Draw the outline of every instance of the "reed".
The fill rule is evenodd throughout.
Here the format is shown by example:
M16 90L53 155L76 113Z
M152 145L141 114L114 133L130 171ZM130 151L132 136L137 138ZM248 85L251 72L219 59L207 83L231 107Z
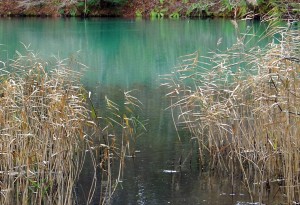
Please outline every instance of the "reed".
M82 94L82 88L79 82L80 74L70 68L64 61L57 62L49 72L46 71L49 65L41 60L32 52L27 52L25 56L19 53L17 58L6 63L6 67L9 72L2 70L1 81L0 120L1 124L0 139L1 161L0 165L1 193L0 200L2 204L73 204L74 184L78 176L79 170L82 163L82 144L85 138L86 132L86 127L93 124L88 121L89 115L85 100Z
M139 137L141 137L146 130L144 123L139 119L138 114L141 110L142 104L137 98L132 95L132 91L119 92L118 95L119 99L117 104L106 96L105 95L104 100L99 99L97 95L94 97L103 105L99 106L93 105L94 100L90 99L93 108L92 110L94 121L97 125L97 132L90 142L90 147L89 151L94 170L94 179L88 195L88 203L99 204L110 204L112 197L118 186L122 186L123 178L123 174L125 166L125 158L135 158L135 145ZM97 193L97 184L101 184L100 192ZM94 200L96 198L100 198L99 202ZM100 110L96 110L97 107L100 107Z
M273 42L262 48L258 47L247 48L247 40L250 35L238 36L237 42L232 48L225 52L216 51L212 53L212 57L199 57L197 53L185 56L180 59L180 64L173 73L164 77L165 83L169 90L167 95L170 99L170 107L173 112L175 125L184 125L192 135L192 139L197 140L199 148L199 160L203 167L208 160L203 156L209 155L209 169L220 169L233 175L241 175L253 201L263 202L265 197L272 189L279 201L289 204L300 202L299 183L299 132L300 114L299 110L300 82L299 78L300 62L299 56L300 46L299 30L288 27L270 27L266 33L267 37L273 37ZM233 22L237 30L239 26Z
M1 83L0 100L0 204L6 205L17 204L27 205L53 204L78 204L78 193L75 189L80 174L88 155L91 160L94 176L88 196L83 203L90 203L96 195L102 195L99 204L109 204L112 195L118 184L122 179L122 174L125 156L134 154L134 149L129 147L130 143L135 141L143 126L135 116L134 109L140 109L141 103L128 92L124 92L122 110L119 105L106 98L106 110L104 115L99 116L90 95L83 87L80 81L85 66L77 62L75 58L61 60L57 59L47 62L41 59L27 47L24 55L17 51L17 59L1 62L2 66L0 72ZM103 189L96 193L96 186L100 183Z

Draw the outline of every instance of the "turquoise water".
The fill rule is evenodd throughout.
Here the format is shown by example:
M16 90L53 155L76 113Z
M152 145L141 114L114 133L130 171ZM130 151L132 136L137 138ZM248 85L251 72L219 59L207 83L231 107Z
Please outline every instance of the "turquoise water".
M64 19L47 19L27 18L25 19L1 19L0 24L0 43L3 44L1 51L12 57L15 50L22 50L22 46L21 42L26 45L30 44L30 48L42 56L47 56L52 55L62 59L69 57L75 57L88 66L89 70L86 73L86 82L93 87L96 82L105 85L119 85L123 87L129 88L134 84L138 83L150 85L154 87L159 84L157 75L167 73L176 65L177 57L199 51L200 55L205 55L210 51L215 50L219 39L222 38L222 42L218 48L224 49L229 48L236 40L234 25L229 20L183 20L143 21L111 19L78 19L74 18ZM244 21L240 23L241 30L246 30L247 26L252 26L252 23Z
M164 96L166 94L160 84L160 76L171 72L178 62L178 57L198 51L202 55L207 55L216 49L225 50L235 43L237 33L231 21L219 19L213 20L157 20L153 21L145 20L99 19L79 19L75 18L61 19L33 18L0 19L0 40L1 60L6 60L14 57L16 51L24 51L23 43L46 60L51 56L61 59L69 58L78 60L88 67L83 78L83 82L92 95L95 105L100 106L105 95L117 102L122 91L135 90L133 94L137 96L143 104L143 111L140 115L145 119L148 119L147 132L137 143L136 149L140 151L135 159L127 159L122 186L118 187L111 204L236 204L240 201L250 201L247 193L237 180L235 186L231 186L230 178L223 179L203 173L197 164L197 154L195 147L188 137L181 144L177 138L169 111L164 109L169 105ZM239 32L260 33L264 31L264 27L258 23L239 21ZM179 173L170 173L163 170L174 170L179 164L179 159L187 159L187 163ZM258 38L254 38L249 44L255 44ZM217 44L218 40L222 44Z

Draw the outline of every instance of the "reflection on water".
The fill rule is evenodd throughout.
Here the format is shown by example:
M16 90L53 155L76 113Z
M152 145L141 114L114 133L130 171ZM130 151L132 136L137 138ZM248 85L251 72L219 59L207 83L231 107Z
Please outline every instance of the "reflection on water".
M138 142L136 146L137 153L135 158L127 158L122 182L115 193L112 204L217 204L241 204L245 201L249 201L247 192L241 184L238 178L235 178L233 187L230 176L220 178L201 171L198 165L196 146L189 136L182 136L182 143L178 140L169 111L164 110L169 105L164 97L165 93L159 86L159 76L171 72L177 61L178 57L197 51L202 55L207 55L210 51L218 49L225 50L236 42L236 32L231 22L226 20L172 20L142 21L113 19L47 19L28 18L24 19L0 19L0 40L1 60L12 58L15 50L23 50L21 42L27 45L31 43L31 48L42 56L54 55L58 58L63 59L69 57L78 59L89 67L83 76L84 83L88 90L92 91L92 97L96 106L101 107L105 95L115 102L121 101L119 93L125 90L136 90L133 94L143 102L143 110L139 117L148 119L147 132ZM263 30L258 24L243 21L239 22L240 32L259 32ZM83 170L85 178L81 178L81 185L78 189L86 190L93 172L91 167L85 166ZM99 202L97 197L93 203ZM248 29L254 24L253 30ZM74 54L79 51L79 56ZM81 196L83 199L88 196ZM251 43L255 42L255 38Z
M147 132L139 139L135 149L137 150L135 158L130 157L126 158L126 163L122 181L114 195L112 200L112 204L182 204L210 204L214 205L233 204L250 201L247 191L240 181L239 174L233 177L234 183L232 187L232 177L229 175L222 177L205 172L204 167L198 166L198 155L195 142L189 141L190 137L186 136L182 133L180 142L174 129L173 123L170 112L165 110L168 104L167 99L161 97L165 92L160 88L154 89L147 86L142 87L140 85L138 90L134 94L140 99L149 99L144 101L143 110L141 116L148 119ZM119 87L112 89L108 91L118 100ZM98 92L98 99L102 99L102 92Z
M157 79L158 75L168 73L177 64L177 57L198 51L202 55L206 55L209 51L216 50L218 42L221 39L218 49L224 50L236 42L236 33L233 24L227 20L172 20L142 21L110 19L78 19L74 18L66 19L39 19L35 18L17 19L0 19L0 35L1 51L11 58L15 50L22 50L20 42L26 45L31 45L31 48L42 56L54 55L61 59L74 56L77 51L80 51L77 57L80 61L89 66L89 70L85 73L85 82L93 88L96 84L107 85L119 85L123 88L129 89L132 85L137 83L150 85L154 87L159 83ZM245 32L253 24L242 20L239 24L241 32ZM262 29L255 23L255 27L248 33L252 33Z

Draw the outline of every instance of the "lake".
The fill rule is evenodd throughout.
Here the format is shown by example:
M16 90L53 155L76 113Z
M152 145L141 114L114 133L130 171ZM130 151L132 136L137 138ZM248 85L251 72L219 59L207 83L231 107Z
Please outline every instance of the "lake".
M233 179L229 176L219 177L204 170L197 163L197 148L195 142L191 141L189 136L185 132L179 141L172 120L170 110L166 110L169 101L165 98L165 92L161 85L161 76L171 72L178 63L178 57L196 52L206 56L217 49L225 50L235 44L238 33L230 20L219 19L161 20L134 20L93 18L89 19L71 18L62 19L44 18L5 18L0 20L0 44L1 60L6 60L14 57L16 49L22 53L25 45L45 59L54 56L59 59L69 58L78 60L88 67L83 75L83 83L92 94L92 99L97 107L101 107L104 95L118 103L120 92L133 90L132 94L137 97L143 103L142 110L139 114L142 119L147 119L147 132L138 139L135 149L138 151L135 158L126 158L126 164L122 180L112 199L112 204L208 204L220 205L229 204L246 204L250 201L247 191L237 177ZM259 33L264 32L264 26L258 22L248 21L238 21L240 32ZM83 176L88 177L91 170L85 168ZM179 161L185 161L184 165L179 169ZM258 38L254 38L249 44L255 44ZM87 189L82 185L81 190Z

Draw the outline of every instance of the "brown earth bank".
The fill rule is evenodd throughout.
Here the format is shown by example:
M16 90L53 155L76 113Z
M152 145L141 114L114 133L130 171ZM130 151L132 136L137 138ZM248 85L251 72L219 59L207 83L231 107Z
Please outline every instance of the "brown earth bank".
M243 18L259 18L282 17L285 19L300 19L300 5L299 0L288 0L284 1L280 0L2 0L0 3L0 16L50 16L54 17L65 16L99 16L135 18L176 18L199 17L220 17Z

